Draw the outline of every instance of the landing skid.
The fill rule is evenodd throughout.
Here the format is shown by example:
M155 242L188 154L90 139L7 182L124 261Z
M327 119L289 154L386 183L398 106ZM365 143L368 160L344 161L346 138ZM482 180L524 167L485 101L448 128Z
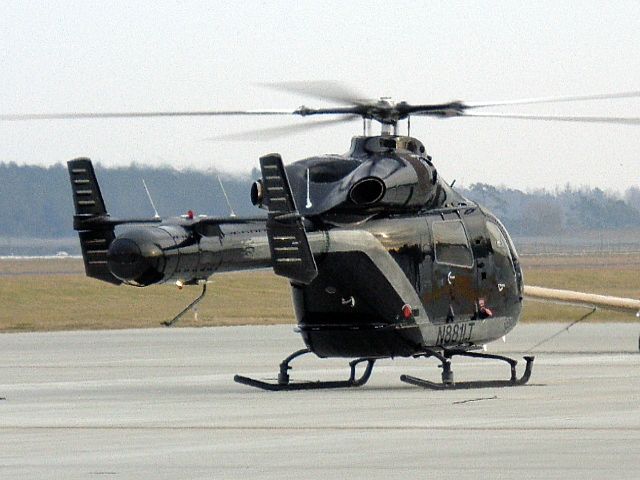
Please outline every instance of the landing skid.
M462 351L446 351L444 355L438 352L429 350L423 355L426 357L434 356L442 362L440 366L443 370L442 373L442 383L437 383L427 380L407 375L401 375L400 380L406 383L429 389L438 390L444 390L507 387L523 385L527 383L531 375L533 363L535 357L531 356L525 356L526 366L522 377L518 378L516 372L517 360L507 357L499 355ZM455 383L454 380L450 358L456 355L479 358L493 359L506 362L510 365L511 371L511 376L509 380L480 381L462 382Z
M239 383L269 391L284 391L303 390L328 389L358 387L364 385L370 378L375 361L375 359L363 358L354 360L349 363L350 369L350 376L348 380L338 381L311 381L290 383L289 371L292 367L288 364L295 358L311 352L309 349L303 349L295 352L281 362L277 383L265 381L239 375L234 375L234 381ZM368 362L361 376L356 379L356 366L364 362Z

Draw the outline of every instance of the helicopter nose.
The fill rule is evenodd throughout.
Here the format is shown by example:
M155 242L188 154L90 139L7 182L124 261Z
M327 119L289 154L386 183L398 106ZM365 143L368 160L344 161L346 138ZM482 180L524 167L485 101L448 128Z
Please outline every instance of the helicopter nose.
M115 239L111 244L107 253L107 261L108 267L113 275L125 282L146 285L159 281L162 277L162 273L158 271L159 262L158 260L162 253L160 249L152 243L125 237Z

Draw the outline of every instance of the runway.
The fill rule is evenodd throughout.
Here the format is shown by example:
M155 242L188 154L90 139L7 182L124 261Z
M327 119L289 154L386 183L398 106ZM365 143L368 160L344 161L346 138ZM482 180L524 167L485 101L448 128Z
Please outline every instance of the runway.
M204 328L82 332L2 334L0 342L0 478L76 479L107 478L191 479L196 478L405 479L409 478L504 479L637 479L640 475L640 354L637 347L640 324L577 325L538 348L530 385L514 388L449 391L427 391L399 382L402 373L439 380L439 371L434 360L406 359L379 361L367 386L346 390L287 392L263 392L232 382L235 373L273 378L283 357L304 345L292 326ZM560 324L520 325L505 340L489 345L488 351L520 357L526 350L564 327ZM294 362L293 379L343 379L347 374L346 361L303 358ZM508 378L508 366L483 360L454 358L453 366L457 381Z

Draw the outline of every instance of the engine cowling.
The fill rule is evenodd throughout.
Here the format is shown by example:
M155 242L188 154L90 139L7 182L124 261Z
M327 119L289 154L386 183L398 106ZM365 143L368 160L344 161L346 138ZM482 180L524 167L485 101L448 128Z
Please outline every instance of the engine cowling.
M376 157L366 160L346 178L343 180L341 188L348 190L348 200L354 207L382 207L392 209L413 209L423 207L432 201L436 194L435 169L426 158L405 154L396 154L387 156Z

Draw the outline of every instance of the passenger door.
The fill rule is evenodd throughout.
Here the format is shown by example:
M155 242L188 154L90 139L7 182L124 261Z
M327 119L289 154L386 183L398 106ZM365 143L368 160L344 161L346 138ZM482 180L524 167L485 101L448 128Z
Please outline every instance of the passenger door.
M434 254L432 290L431 300L433 304L434 322L439 323L447 323L461 321L468 321L476 315L476 304L478 296L477 279L474 266L474 260L463 222L457 218L452 220L434 220L431 226Z

